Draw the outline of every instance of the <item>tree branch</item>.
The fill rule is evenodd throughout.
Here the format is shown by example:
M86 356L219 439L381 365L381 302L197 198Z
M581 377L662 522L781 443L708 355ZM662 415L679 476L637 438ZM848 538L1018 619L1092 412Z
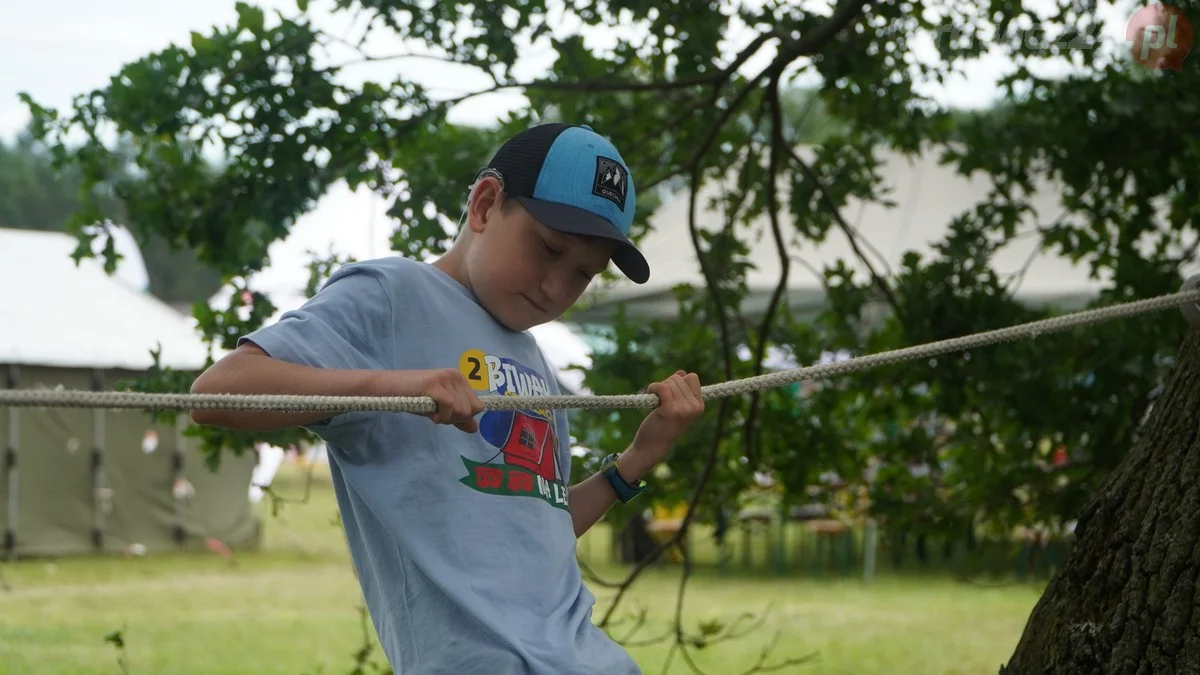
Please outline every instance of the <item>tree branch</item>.
M819 50L861 13L866 4L859 0L853 0L838 7L828 22L806 39L797 42L782 52L768 67L745 83L713 123L687 164L690 174L688 221L693 245L718 321L722 346L722 354L726 379L732 379L733 354L728 313L721 298L714 273L702 250L696 219L697 201L703 179L703 160L722 130L764 76L776 87L786 65L796 58ZM714 468L730 410L730 398L720 400L712 445L679 530L656 548L638 564L622 584L609 608L598 624L602 628L608 624L622 597L636 578L669 547L674 545L685 537L695 516L696 508ZM685 554L684 571L676 604L675 641L667 661L667 667L677 647L693 669L698 669L687 653L687 644L681 621L682 599L691 570L689 560ZM772 143L773 180L778 168L777 154L783 150L778 143ZM771 210L778 245L781 241L776 202ZM722 82L732 76L733 65L722 73ZM755 42L760 45L771 35L763 34ZM782 134L782 126L777 122L775 134ZM751 52L747 49L742 51L748 60ZM773 196L775 185L768 187ZM696 84L692 79L687 85Z
M643 559L620 585L610 606L598 625L603 629L611 619L622 597L639 575L669 547L675 545L687 536L699 502L703 495L715 466L730 411L730 398L721 399L716 427L707 459L679 530ZM704 276L709 297L714 306L720 328L725 377L732 379L733 351L728 311L719 293L718 275L702 250L696 217L701 175L698 168L693 170L689 192L689 228L694 248ZM677 652L694 673L703 673L690 654L690 649L698 645L708 646L717 642L735 639L748 633L735 631L736 622L722 635L712 638L700 638L692 636L684 629L683 612L688 582L693 571L691 558L684 552L683 571L678 588L672 629L663 635L637 644L652 644L674 637L662 672L667 673ZM773 649L773 645L763 650L757 663L749 672L777 670L803 662L809 658L789 659L779 664L766 665L766 661ZM778 169L778 155L781 145L772 150L775 156L774 165ZM782 244L782 235L776 221L777 244Z
M727 381L733 378L733 351L730 333L728 313L720 296L718 280L702 250L696 216L698 195L701 187L702 175L698 165L693 165L689 193L688 223L694 251L706 281L706 288L718 318L725 375ZM695 509L715 465L730 407L729 398L723 398L720 404L717 423L708 457L699 482L676 538L685 537L694 515ZM683 599L692 570L690 557L685 552L683 563L684 567L677 594L674 622L675 641L664 665L664 674L669 667L671 658L678 649L694 672L701 672L686 652L686 638L682 625Z
M721 398L718 408L717 420L709 453L694 490L679 529L669 538L660 544L638 563L621 585L609 608L597 626L603 629L612 617L621 599L640 574L651 564L659 558L666 549L677 544L684 538L695 516L696 509L715 466L730 410L731 397ZM725 380L733 380L733 357L727 313L717 290L717 285L713 272L702 251L696 219L696 205L701 177L699 168L693 168L690 188L688 220L693 246L705 277L709 298L713 303L719 320Z
M811 273L820 285L822 289L828 296L832 291L828 280L818 267L798 256L791 256L790 260L800 265ZM854 334L855 330L848 317L839 312L834 318L835 318L846 333L850 335Z
M811 34L789 45L787 49L783 49L770 64L759 73L748 80L711 127L709 132L698 147L689 164L692 168L698 166L724 126L762 78L770 80L779 78L786 67L793 61L802 56L814 54L824 48L829 41L861 15L867 4L864 0L844 0L825 23Z
M800 169L808 180L812 181L822 203L829 211L835 222L845 235L855 255L867 270L870 277L876 288L888 302L899 319L902 325L906 325L905 314L890 286L881 276L860 248L857 235L841 213L825 186L810 165L803 160L796 152L794 148L789 144L787 150L792 160Z
M775 77L768 84L765 101L770 110L771 118L771 141L769 145L768 175L766 188L767 210L780 264L780 275L773 293L761 319L758 331L759 337L754 358L754 376L761 376L772 324L789 281L790 259L779 221L778 180L780 165L780 156L784 151L783 120L779 92L779 78ZM744 427L744 453L752 470L757 468L757 454L754 444L756 423L760 405L760 391L755 391L750 394L749 407Z
M797 40L785 44L775 60L780 74L785 66L800 57L813 55L819 52L839 33L860 17L870 4L870 0L844 0L834 10L828 19L819 28Z
M659 128L651 130L635 143L635 147L643 144L682 124L696 113L710 110L716 106L722 89L736 73L739 68L751 57L772 37L781 37L777 31L769 31L759 35L741 51L731 64L721 71L725 76L715 83L707 99L695 105L683 107L682 111ZM736 111L738 105L749 92L753 83L747 83L748 88L735 97L735 104L730 107L730 111ZM730 116L726 116L715 125L718 129L724 125Z
M593 92L660 92L706 86L723 86L770 38L783 38L782 34L776 31L768 31L760 34L740 52L728 66L710 74L681 79L652 81L622 80L588 80L578 81L541 79L524 82L497 82L495 86L471 96L513 88ZM317 72L332 72L349 66L407 59L429 59L455 65L482 67L482 65L456 59L452 56L406 53L379 55L368 54L349 42L327 33L321 33L332 41L354 49L360 53L360 58L324 68Z
M315 70L319 74L330 74L352 66L370 64L375 64L408 60L427 60L450 65L469 65L449 57L430 54L408 53L394 53L396 54L373 55L364 55L359 58L343 62Z

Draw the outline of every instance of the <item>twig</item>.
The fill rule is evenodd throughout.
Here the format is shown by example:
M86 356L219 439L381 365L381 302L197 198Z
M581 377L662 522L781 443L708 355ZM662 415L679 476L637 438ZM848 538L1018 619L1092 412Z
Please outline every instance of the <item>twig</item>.
M603 579L583 560L578 560L578 564L583 576L598 586L606 588L619 588L620 582L614 582Z
M705 640L706 647L726 641L737 639L756 631L764 625L768 615L772 607L768 604L768 608L756 617L749 613L744 613L739 616L725 628L725 633L714 636ZM741 631L736 630L739 621L744 619L753 619L753 621Z
M113 644L118 653L117 660L118 665L124 675L129 675L128 661L125 646L124 633L127 628L124 625L121 629L115 630L104 636L104 641Z
M381 674L385 672L384 667L373 663L371 657L374 650L374 643L370 626L368 611L364 604L358 607L363 640L361 644L354 654L354 668L348 675L368 675L367 668L373 666L375 671Z
M278 495L270 485L264 485L254 484L254 487L260 488L271 501L271 507L272 517L277 517L282 508L283 504L288 503L304 504L308 502L310 497L314 476L314 470L315 463L310 463L307 469L303 497L299 498L289 498Z
M749 189L737 190L732 199L726 189L727 181L718 181L721 191L721 198L726 214L723 234L731 236L737 224L739 216L746 202L752 193ZM742 169L757 158L757 149L754 142L751 138L747 145L744 157L740 162ZM743 314L739 311L734 317L738 322L738 329L742 335L750 335L750 330ZM738 173L737 166L735 162L732 173ZM755 126L759 123L760 117L756 117ZM719 272L724 273L724 269Z
M675 637L675 632L673 627L669 627L660 636L653 638L636 641L627 640L622 643L625 647L640 647L651 646L668 640Z
M735 640L759 631L763 626L772 609L769 605L756 619L752 614L744 613L725 627L723 631L715 635L681 640L679 644L680 653L695 673L703 674L689 653L689 649L709 648L722 642ZM815 654L789 658L775 664L767 665L767 660L775 650L781 634L777 631L771 642L760 651L758 661L745 672L749 674L760 672L770 672L802 664L814 658ZM750 624L737 631L739 620L752 620Z
M623 638L616 641L627 646L631 646L630 641L633 635L645 625L648 617L648 611L643 607L639 607L636 613L631 627ZM655 641L649 641L648 644L653 644Z
M805 656L788 659L776 664L767 665L766 662L770 655L774 650L781 636L777 631L771 642L763 648L760 652L759 658L755 664L745 671L743 671L744 675L749 675L760 672L772 672L801 665L810 662L816 658L816 654L810 654Z
M793 61L803 56L812 55L820 51L839 33L848 27L860 17L871 3L871 0L843 0L834 10L828 19L817 29L790 44L785 44L776 59L780 72Z
M671 664L675 655L680 648L680 644L677 642L672 642L669 648L665 660L664 658L663 671L664 675L668 672Z
M688 641L683 629L683 608L687 585L693 570L691 557L685 553L683 557L683 572L677 590L674 624L675 643L685 660L695 673L702 673L687 653L686 646ZM665 665L664 675L667 671Z

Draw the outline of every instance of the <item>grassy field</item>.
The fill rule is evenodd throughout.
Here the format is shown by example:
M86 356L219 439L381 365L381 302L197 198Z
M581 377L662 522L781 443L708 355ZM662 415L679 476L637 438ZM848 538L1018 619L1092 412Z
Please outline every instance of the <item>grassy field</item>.
M349 563L327 477L318 474L309 503L287 504L277 518L265 513L265 551L238 555L231 564L215 555L37 561L0 565L0 644L0 675L235 675L284 675L351 674L364 643L373 646L372 662L384 663L372 633L365 639L360 594ZM743 672L778 635L777 657L812 655L813 661L787 672L834 674L873 673L936 675L995 673L1011 652L1041 588L1027 584L986 587L937 578L903 578L881 575L870 586L857 579L819 580L808 578L717 574L706 570L691 579L685 607L693 627L705 620L729 621L746 612L758 614L772 606L760 631L695 654L696 662L709 673ZM623 609L647 608L649 619L634 640L661 634L674 608L679 570L666 565L646 572L622 604ZM609 563L605 531L581 546L603 578L620 579L624 570ZM660 672L668 649L662 644L630 649L647 672ZM301 494L301 475L285 466L276 485L281 494ZM610 593L597 585L597 616L607 607ZM104 637L121 630L123 653ZM676 656L670 672L690 672Z

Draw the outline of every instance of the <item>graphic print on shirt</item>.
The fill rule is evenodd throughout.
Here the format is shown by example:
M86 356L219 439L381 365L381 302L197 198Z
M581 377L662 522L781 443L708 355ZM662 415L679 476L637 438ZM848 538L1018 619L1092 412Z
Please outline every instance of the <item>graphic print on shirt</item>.
M472 489L488 494L509 497L532 497L541 499L551 506L565 510L567 506L567 491L558 453L558 439L551 410L487 410L479 419L479 435L498 451L487 462L476 462L466 457L461 458L468 473L459 481ZM460 356L458 367L471 386L481 395L528 396L550 395L551 391L540 373L512 359L488 354L480 350L467 350Z

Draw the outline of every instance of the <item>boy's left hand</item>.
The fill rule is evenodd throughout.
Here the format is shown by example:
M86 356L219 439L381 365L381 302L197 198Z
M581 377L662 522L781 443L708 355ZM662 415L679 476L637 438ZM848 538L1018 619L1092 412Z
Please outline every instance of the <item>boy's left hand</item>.
M646 391L659 396L660 404L644 420L634 438L631 449L647 470L662 460L673 445L704 412L705 407L698 375L678 370L674 375L663 381L651 384Z

